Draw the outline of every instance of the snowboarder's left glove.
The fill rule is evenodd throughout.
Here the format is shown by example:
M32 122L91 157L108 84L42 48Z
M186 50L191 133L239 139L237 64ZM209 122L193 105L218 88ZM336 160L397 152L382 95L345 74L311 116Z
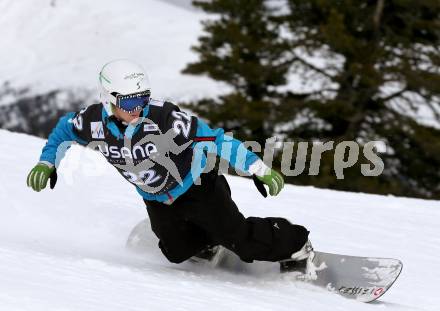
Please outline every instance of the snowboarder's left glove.
M281 174L272 169L265 165L263 161L258 160L250 166L249 170L253 175L253 179L256 186L260 193L265 197L267 197L267 192L263 185L267 185L269 188L269 194L272 196L277 196L282 189L284 185L284 180Z
M57 179L57 175L55 167L52 164L44 162L40 162L29 172L27 179L27 183L28 187L30 187L35 191L39 192L46 187L48 181L50 178L50 187L52 190L55 186Z

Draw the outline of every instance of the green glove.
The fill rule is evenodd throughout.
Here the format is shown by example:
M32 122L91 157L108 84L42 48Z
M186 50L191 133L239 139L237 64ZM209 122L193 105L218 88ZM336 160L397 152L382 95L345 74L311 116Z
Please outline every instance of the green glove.
M281 174L272 169L268 169L265 175L261 176L256 176L256 178L269 187L269 194L272 196L277 196L284 186L284 180Z
M32 169L28 175L27 179L27 183L28 187L30 187L35 191L39 192L46 187L48 179L50 179L50 188L53 189L56 183L57 177L56 170L54 166L50 167L49 165L40 162Z

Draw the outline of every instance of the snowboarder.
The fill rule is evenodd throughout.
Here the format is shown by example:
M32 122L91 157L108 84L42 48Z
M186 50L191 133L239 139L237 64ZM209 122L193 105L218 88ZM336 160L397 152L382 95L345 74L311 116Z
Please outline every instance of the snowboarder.
M152 229L159 239L159 247L168 260L174 263L180 263L196 256L209 259L215 257L218 244L234 252L246 263L254 260L280 262L282 271L304 264L313 252L308 237L309 232L303 226L292 224L284 218L269 217L265 218L251 217L245 218L240 212L231 197L231 191L225 177L216 170L209 171L202 165L195 165L195 158L206 164L208 151L223 157L222 146L226 142L232 146L228 160L231 165L253 177L262 192L263 184L268 186L270 195L275 196L280 192L284 184L282 175L268 167L256 154L244 148L241 142L225 135L222 128L212 129L201 119L188 115L172 103L150 98L150 88L146 74L140 66L128 60L116 60L105 64L99 74L100 92L100 103L91 105L81 111L68 113L58 121L42 151L38 164L32 169L27 178L27 185L36 191L44 190L49 180L52 190L56 182L56 170L66 148L58 148L65 142L75 142L101 152L123 177L134 185L146 204Z

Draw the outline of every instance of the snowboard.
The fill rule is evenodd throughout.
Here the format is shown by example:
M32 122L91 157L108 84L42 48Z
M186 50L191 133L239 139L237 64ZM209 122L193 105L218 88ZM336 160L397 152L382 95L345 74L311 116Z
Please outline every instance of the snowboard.
M362 302L373 302L385 294L388 289L392 286L399 276L402 270L403 266L402 262L396 259L371 257L364 257L344 255L314 251L314 256L312 261L308 263L306 272L302 271L283 272L281 277L288 280L305 282L337 294L349 299L353 299ZM242 262L237 255L228 250L223 248L220 257L215 260L215 267L238 272L252 272L251 266L258 266L257 269L264 269L259 261L250 264ZM210 267L214 266L209 262Z
M402 262L396 259L384 258L351 256L315 251L314 256L312 261L308 265L306 273L296 271L281 273L282 277L297 282L305 282L338 294L346 298L353 299L363 302L372 302L383 296L398 278L403 268ZM239 257L229 250L222 248L221 257L215 261L215 267L236 272L258 274L262 271L269 271L269 274L279 273L278 264L263 262L246 263L240 260ZM148 220L144 220L135 226L129 236L126 245L128 249L140 253L147 253L157 248L157 240L152 235L150 226ZM207 263L208 266L213 267L212 262ZM197 265L204 264L199 262Z
M339 294L346 298L353 299L363 302L371 302L376 300L385 294L398 278L402 270L403 266L402 262L396 259L386 258L351 256L314 251L315 255L310 265L309 263L305 274L293 271L288 273L296 274L295 279L307 282L317 286Z

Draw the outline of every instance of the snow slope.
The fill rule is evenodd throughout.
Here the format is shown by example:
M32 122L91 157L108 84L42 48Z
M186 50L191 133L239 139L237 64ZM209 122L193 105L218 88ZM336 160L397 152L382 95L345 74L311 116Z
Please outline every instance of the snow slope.
M142 201L135 191L96 153L74 145L68 153L59 170L59 179L56 189L35 193L26 187L25 180L28 172L36 162L44 141L30 136L0 130L0 310L106 310L236 310L440 310L440 298L436 291L440 276L440 231L438 227L440 212L440 202L340 192L288 185L277 198L263 199L248 179L228 177L232 187L233 196L241 210L247 215L267 216L271 215L284 216L309 228L315 249L349 254L394 257L404 261L404 270L399 280L377 304L364 304L348 300L300 283L292 283L288 279L273 272L278 266L270 263L256 263L250 273L214 270L188 263L177 265L166 262L156 245L157 239L149 232L149 253L135 254L125 249L125 241L132 228L146 217L146 212Z
M118 58L128 58L139 61L147 70L152 83L154 96L161 98L180 99L195 98L215 95L222 92L222 85L207 78L184 75L180 73L187 63L197 59L197 55L190 51L190 47L196 44L202 28L200 20L207 16L196 10L190 10L159 0L96 0L92 1L84 0L2 0L0 4L2 15L0 22L0 63L2 73L0 83L10 81L12 87L30 87L33 92L38 93L61 88L77 88L96 89L99 70L107 61ZM180 4L188 8L188 0Z
M179 7L184 8L188 10L195 10L199 9L195 7L192 5L192 0L162 0L160 1L166 2Z
M212 17L193 7L190 0L58 0L1 0L0 5L2 15L0 19L0 85L9 81L11 88L30 88L28 95L40 94L59 89L84 89L96 92L98 72L103 65L110 60L118 58L129 58L137 61L143 65L149 73L154 97L178 102L216 96L228 92L231 88L224 83L213 81L207 77L184 75L180 72L189 63L197 60L198 56L189 49L198 43L197 38L203 33L200 21ZM403 102L399 102L395 107L399 112L410 116L423 124L440 128L440 124L435 115L425 104L419 104L417 111L413 111ZM306 92L329 86L321 79L302 79L295 70L289 77L289 84L283 88L300 92ZM328 60L318 56L302 55L320 68ZM8 104L17 100L13 95L11 98L1 98L0 105ZM394 92L394 88L384 88L386 95ZM276 7L283 4L279 1L274 1ZM341 64L341 60L335 60L335 64Z

